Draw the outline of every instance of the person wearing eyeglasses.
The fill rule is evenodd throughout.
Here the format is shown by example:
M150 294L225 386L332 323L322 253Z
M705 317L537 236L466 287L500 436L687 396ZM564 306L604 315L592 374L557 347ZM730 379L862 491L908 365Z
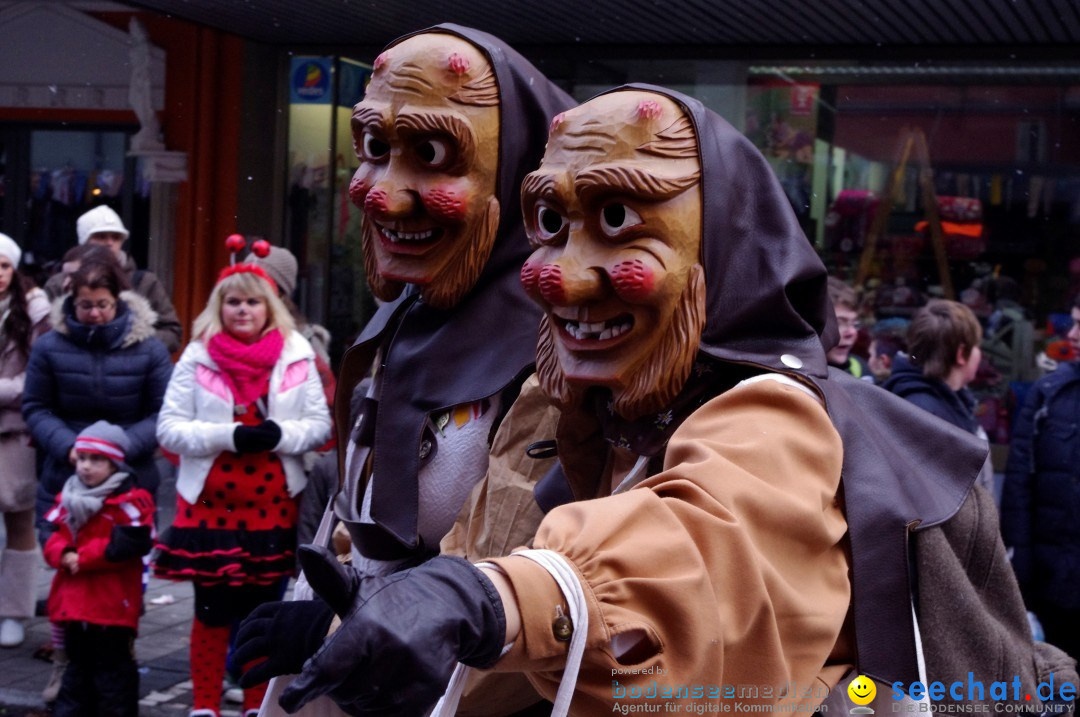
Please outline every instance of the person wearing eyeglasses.
M153 331L156 317L147 300L130 290L119 267L113 262L85 261L72 276L72 292L54 301L50 318L52 330L35 343L29 359L22 406L33 440L46 453L38 487L38 525L73 468L75 439L81 429L101 419L122 427L131 443L128 461L140 478L140 486L154 493L160 478L152 460L157 446L155 435L156 420L172 370L169 352Z
M860 323L857 310L858 306L855 291L848 284L834 277L829 277L827 284L827 291L834 310L839 334L839 342L825 354L829 364L863 380L873 381L873 375L866 360L851 352L859 336Z
M169 349L155 336L156 315L147 300L130 289L117 261L85 259L71 277L71 293L54 300L49 320L52 329L33 345L27 366L22 411L32 437L43 455L35 505L39 539L43 544L55 527L43 518L75 466L75 438L85 428L101 419L122 428L131 446L125 459L138 479L137 485L155 497L160 477L153 458L158 445L155 434L157 418L172 371ZM56 698L66 660L62 632L53 630L54 677L42 693L46 703Z
M82 214L77 220L76 229L79 247L100 246L109 250L120 265L122 274L133 292L147 299L156 316L154 323L155 334L166 346L171 354L181 347L182 327L168 292L162 282L154 273L137 267L132 256L123 250L130 234L119 215L111 207L100 205ZM67 271L60 271L47 281L44 288L51 298L66 293ZM65 264L69 260L65 254Z

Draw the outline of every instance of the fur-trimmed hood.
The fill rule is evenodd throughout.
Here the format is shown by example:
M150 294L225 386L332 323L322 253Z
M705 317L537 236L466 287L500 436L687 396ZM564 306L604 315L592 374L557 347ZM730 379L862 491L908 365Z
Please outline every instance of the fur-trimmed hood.
M120 292L116 318L101 328L111 329L117 334L118 342L111 342L117 348L125 348L155 336L154 326L158 316L151 306L148 300L131 290ZM85 327L101 330L97 327L87 327L74 318L73 295L67 294L53 301L49 318L51 327L57 332L74 340L78 338L75 334Z

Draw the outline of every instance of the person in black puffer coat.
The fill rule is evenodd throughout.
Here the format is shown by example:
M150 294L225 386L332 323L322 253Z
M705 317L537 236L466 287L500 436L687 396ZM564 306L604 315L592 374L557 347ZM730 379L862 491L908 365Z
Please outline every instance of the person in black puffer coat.
M172 370L169 352L153 333L156 315L145 298L128 290L122 275L115 263L87 262L72 276L72 293L54 302L50 322L53 329L34 344L27 368L22 410L34 442L44 454L36 498L39 538L44 540L49 532L43 518L72 470L74 441L80 430L102 419L123 428L131 445L128 460L142 487L154 495L160 478L152 458L157 447L155 433L157 417Z
M1013 549L1013 566L1027 606L1038 615L1048 641L1080 659L1080 438L1077 433L1080 422L1080 363L1062 363L1056 370L1037 381L1028 393L1021 411L1014 424L1002 500L1002 530L1005 544ZM1078 298L1071 310L1073 325L1067 336L1074 348L1080 349L1080 302Z

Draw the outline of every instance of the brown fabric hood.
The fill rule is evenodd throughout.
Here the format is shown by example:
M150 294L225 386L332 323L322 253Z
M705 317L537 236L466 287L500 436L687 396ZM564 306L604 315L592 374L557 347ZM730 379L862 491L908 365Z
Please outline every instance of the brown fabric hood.
M827 271L802 231L775 174L757 148L726 121L693 98L655 86L635 83L622 88L661 93L679 103L694 122L699 142L702 168L703 218L702 262L707 276L707 319L700 351L721 360L752 364L772 370L821 377L826 375L825 347L836 344L833 312L826 293ZM799 358L799 367L780 361L784 354Z
M842 484L852 555L852 576L858 670L885 683L918 680L911 605L915 589L908 558L910 532L941 524L958 512L985 460L988 448L981 441L878 387L827 367L824 351L838 341L834 312L826 293L826 269L801 230L788 201L766 160L746 138L697 100L660 87L636 84L613 89L658 92L680 104L693 121L699 141L702 170L703 216L702 260L707 282L707 318L699 352L725 363L801 376L817 387L844 445ZM719 390L730 384L717 380Z
M347 410L353 387L369 372L376 350L384 351L373 445L373 472L383 478L375 483L371 513L377 524L403 544L415 548L417 541L419 447L428 413L496 394L522 374L532 370L541 311L521 290L519 271L530 252L520 211L520 187L523 176L540 164L551 118L576 103L512 48L490 34L447 23L399 38L390 47L415 34L440 33L453 34L473 44L487 56L495 73L500 95L499 177L496 191L501 207L499 227L492 254L476 284L458 305L448 310L438 310L420 301L416 287L408 287L401 297L379 308L343 361L336 414L340 446L345 447L351 427Z

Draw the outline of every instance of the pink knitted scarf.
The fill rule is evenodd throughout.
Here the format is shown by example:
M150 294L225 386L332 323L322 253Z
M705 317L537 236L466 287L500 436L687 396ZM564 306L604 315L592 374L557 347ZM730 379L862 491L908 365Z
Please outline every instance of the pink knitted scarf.
M207 346L208 353L222 371L225 380L232 392L237 405L247 405L258 399L266 390L270 374L281 354L285 342L279 330L275 329L253 343L247 344L223 331L216 334L209 339Z

